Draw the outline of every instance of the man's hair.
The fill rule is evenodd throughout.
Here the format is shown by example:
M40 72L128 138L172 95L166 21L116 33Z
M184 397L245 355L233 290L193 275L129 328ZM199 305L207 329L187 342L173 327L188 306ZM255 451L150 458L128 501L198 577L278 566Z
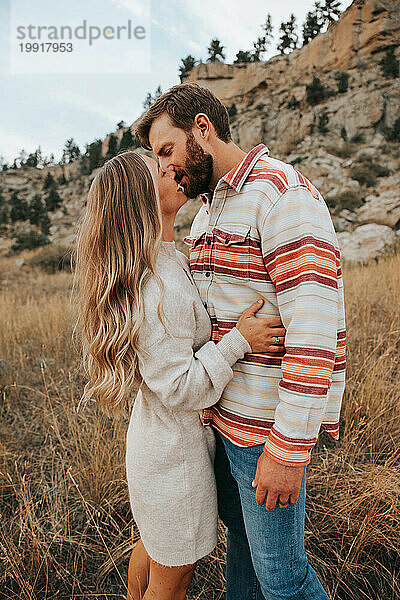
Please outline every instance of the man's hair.
M213 93L195 83L184 83L173 87L156 99L147 111L140 119L134 131L143 147L151 150L149 139L149 131L155 119L165 113L169 116L173 124L187 132L193 128L195 116L199 113L205 113L214 127L217 135L222 141L227 142L231 140L229 117L227 109Z

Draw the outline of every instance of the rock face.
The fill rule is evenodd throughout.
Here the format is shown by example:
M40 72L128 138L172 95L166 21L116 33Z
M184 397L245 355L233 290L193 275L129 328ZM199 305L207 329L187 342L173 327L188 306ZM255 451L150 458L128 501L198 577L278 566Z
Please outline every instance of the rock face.
M345 232L337 234L339 245L343 259L349 261L362 261L378 256L384 252L386 246L394 244L396 240L396 233L389 227L384 225L370 224L366 224L356 228L352 234Z
M196 82L214 92L230 110L232 138L246 151L261 141L269 147L271 156L290 162L313 182L325 198L348 260L365 260L365 255L376 256L382 251L380 242L392 240L395 232L400 230L400 150L394 134L396 121L400 118L400 78L384 77L381 62L389 48L394 48L398 61L400 33L400 0L356 0L328 29L305 46L286 55L275 56L266 62L229 65L222 63L199 64L191 72L187 80ZM59 185L57 190L63 200L62 207L50 214L50 239L59 243L72 244L75 228L96 170L89 175L81 175L80 160L67 165L51 167L42 170L29 168L0 173L0 186L5 197L15 191L29 202L35 193L43 194L43 181L49 170L57 181L63 174L67 182ZM179 213L176 224L176 240L181 239L187 232L200 203L196 200L188 202ZM313 104L306 90L315 76L319 78L324 89L323 97ZM18 223L0 231L2 237L12 237L16 231L29 229L29 223ZM111 134L120 141L126 127L106 136L102 145L103 157L107 151ZM341 73L348 73L348 89L339 93L337 76Z

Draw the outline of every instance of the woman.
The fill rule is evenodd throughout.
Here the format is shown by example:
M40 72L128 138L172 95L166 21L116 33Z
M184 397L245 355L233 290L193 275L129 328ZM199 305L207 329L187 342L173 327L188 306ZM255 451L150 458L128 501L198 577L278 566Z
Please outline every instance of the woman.
M232 366L248 352L284 352L283 347L272 343L278 335L283 342L285 331L279 319L264 319L254 316L262 305L261 299L243 313L235 326L217 343L210 341L211 327L209 316L201 301L191 276L186 257L176 250L173 235L175 215L188 200L172 179L161 173L155 160L130 150L106 162L93 181L89 193L86 211L79 231L76 258L76 281L79 287L85 360L90 380L85 388L83 399L94 396L106 412L114 411L139 389L134 404L127 433L126 470L132 512L141 536L131 555L128 576L128 600L184 600L198 560L212 551L217 542L217 500L213 467L215 440L212 429L201 424L201 410L216 403L233 374Z

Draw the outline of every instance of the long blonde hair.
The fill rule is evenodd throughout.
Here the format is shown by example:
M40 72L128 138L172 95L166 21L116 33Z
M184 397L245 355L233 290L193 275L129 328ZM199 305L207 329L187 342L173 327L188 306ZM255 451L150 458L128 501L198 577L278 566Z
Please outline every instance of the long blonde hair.
M161 289L161 298L158 308L161 321L160 306L163 294L163 287L155 269L156 261L161 241L161 218L157 190L150 169L138 152L126 151L107 161L94 178L89 191L87 205L80 222L75 253L74 291L78 291L78 324L82 337L82 355L84 367L89 378L80 402L86 402L93 397L106 414L115 414L125 407L125 401L132 397L140 386L138 333L144 318L143 304L141 300L143 287L152 274L156 277Z

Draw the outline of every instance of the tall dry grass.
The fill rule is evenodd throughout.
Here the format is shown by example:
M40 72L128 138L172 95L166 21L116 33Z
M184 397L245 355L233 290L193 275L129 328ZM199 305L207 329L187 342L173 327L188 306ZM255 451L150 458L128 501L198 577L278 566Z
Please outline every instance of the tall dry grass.
M127 569L130 552L138 533L131 516L125 473L125 437L129 416L111 420L100 413L95 404L76 410L84 380L79 368L78 353L72 342L73 308L69 304L71 276L65 273L47 275L35 270L16 269L12 259L0 259L0 383L2 392L0 408L0 597L25 600L126 598ZM333 600L394 600L399 596L400 504L399 422L400 278L400 255L361 266L344 268L348 345L347 385L343 404L340 442L335 442L322 433L307 471L307 501L306 546L310 559ZM223 598L224 581L225 533L221 525L219 545L211 555L200 562L187 598L206 600Z

